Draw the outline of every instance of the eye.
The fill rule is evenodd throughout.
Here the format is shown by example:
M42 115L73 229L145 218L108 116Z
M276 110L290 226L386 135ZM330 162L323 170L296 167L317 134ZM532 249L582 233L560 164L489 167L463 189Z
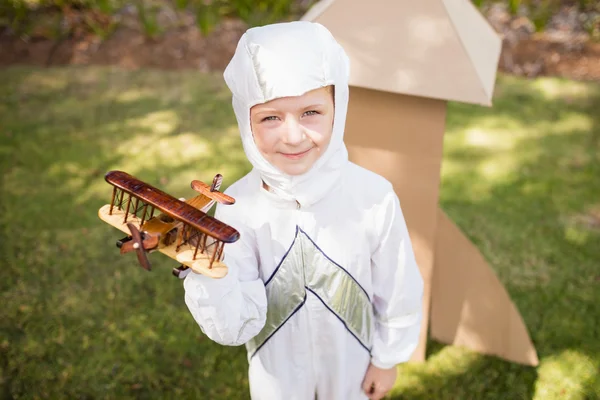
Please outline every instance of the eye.
M307 116L318 115L319 113L319 112L315 110L309 110L311 111L307 111L303 114Z
M268 116L264 118L260 121L263 122L268 121L272 121L277 120L277 117L275 116Z

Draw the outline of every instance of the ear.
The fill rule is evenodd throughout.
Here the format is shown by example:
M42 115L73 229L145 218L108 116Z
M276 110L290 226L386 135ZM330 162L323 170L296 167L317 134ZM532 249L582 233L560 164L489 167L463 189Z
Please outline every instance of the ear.
M327 89L330 94L331 94L333 103L335 109L335 85L330 85L326 87L328 88Z

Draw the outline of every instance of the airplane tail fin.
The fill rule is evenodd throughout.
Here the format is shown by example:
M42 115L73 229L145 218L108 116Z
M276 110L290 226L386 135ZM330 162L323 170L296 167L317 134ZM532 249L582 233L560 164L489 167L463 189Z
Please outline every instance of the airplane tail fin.
M221 175L217 174L213 180L212 185L210 186L203 182L198 180L193 180L191 183L191 188L197 192L205 196L222 204L227 204L227 205L235 203L235 199L223 193L218 190L220 187L223 179Z

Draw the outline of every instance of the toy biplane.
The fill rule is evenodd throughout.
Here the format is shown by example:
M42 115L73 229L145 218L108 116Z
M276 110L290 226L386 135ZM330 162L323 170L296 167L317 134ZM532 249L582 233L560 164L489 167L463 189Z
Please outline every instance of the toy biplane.
M215 278L223 278L227 273L227 267L222 263L224 246L239 239L239 232L232 227L206 214L216 202L229 205L235 202L233 198L219 191L223 176L217 174L214 178L211 186L197 180L192 181L191 187L200 194L188 200L178 199L122 171L109 171L104 178L113 188L111 203L100 208L98 212L100 219L129 235L116 242L122 254L135 251L140 265L147 270L152 269L146 254L157 250L180 262L181 266L173 269L173 274L182 280L191 270Z

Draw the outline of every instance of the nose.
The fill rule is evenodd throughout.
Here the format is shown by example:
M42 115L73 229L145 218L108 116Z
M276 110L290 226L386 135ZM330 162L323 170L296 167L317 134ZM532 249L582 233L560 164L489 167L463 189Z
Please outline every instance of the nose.
M283 140L286 144L291 145L296 145L301 143L304 139L305 134L304 133L304 129L300 123L294 118L288 118L286 122L285 132L284 135Z

